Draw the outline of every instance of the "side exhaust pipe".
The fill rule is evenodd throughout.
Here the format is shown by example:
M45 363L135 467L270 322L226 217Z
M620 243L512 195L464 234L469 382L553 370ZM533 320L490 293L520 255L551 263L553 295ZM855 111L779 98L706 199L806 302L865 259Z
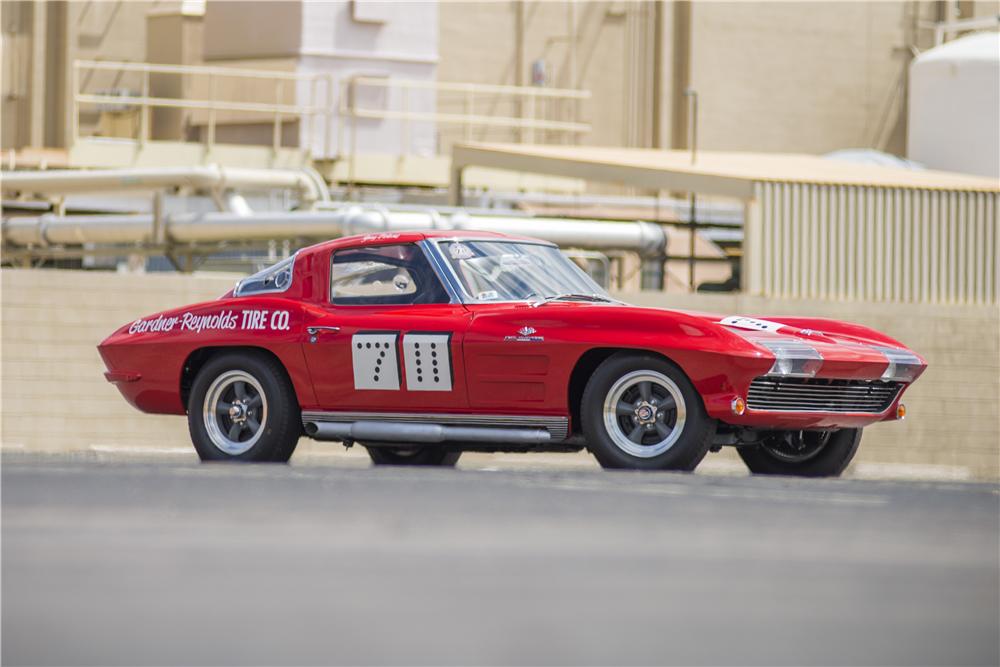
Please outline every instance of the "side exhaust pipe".
M308 421L304 424L306 435L317 440L424 443L458 442L501 443L524 445L537 445L551 442L551 434L545 429L511 428L493 428L414 423L392 423L369 421L361 421L341 423Z

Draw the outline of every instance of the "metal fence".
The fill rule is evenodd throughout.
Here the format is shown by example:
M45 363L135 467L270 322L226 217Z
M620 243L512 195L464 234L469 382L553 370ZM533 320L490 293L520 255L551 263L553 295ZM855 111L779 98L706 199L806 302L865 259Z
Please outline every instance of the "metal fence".
M1000 287L998 264L1000 193L986 192L820 185L763 182L755 185L756 202L748 208L747 233L749 268L746 287L750 294L778 297L962 304L997 304Z

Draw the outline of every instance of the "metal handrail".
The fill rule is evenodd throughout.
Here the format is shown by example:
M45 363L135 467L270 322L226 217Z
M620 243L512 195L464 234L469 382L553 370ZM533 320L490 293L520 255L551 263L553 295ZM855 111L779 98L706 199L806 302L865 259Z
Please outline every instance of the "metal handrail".
M358 119L398 120L401 124L402 155L410 153L411 124L421 122L464 127L466 139L471 139L472 128L515 128L521 140L534 144L536 131L560 133L573 139L590 131L592 126L578 120L580 102L592 98L589 90L460 82L445 82L365 76L350 77L339 81L340 105L334 106L335 83L333 75L246 69L216 66L184 65L115 61L75 60L73 67L71 146L79 141L80 105L118 104L138 107L139 125L134 138L141 144L148 142L150 133L150 108L185 109L207 111L204 142L210 153L215 143L217 112L236 112L272 115L272 148L276 154L281 147L282 125L288 117L296 117L313 136L302 143L313 146L317 121L323 124L324 157L331 157L332 138L335 132L339 135L338 154L349 159L353 176L357 144ZM82 91L80 72L92 70L118 73L129 72L141 74L140 91L122 95ZM187 99L163 97L151 94L151 75L198 76L208 81L208 99ZM225 78L273 82L274 102L254 102L217 99L218 81ZM462 112L443 112L410 109L410 93L415 90L461 94L464 106ZM357 91L364 86L401 91L402 109L359 107ZM476 95L504 98L518 105L514 115L476 112ZM535 110L547 108L538 105L569 102L570 119L566 120L538 117ZM285 86L297 86L303 93L307 103L282 103ZM350 122L350 144L343 141Z
M458 82L443 82L385 77L354 76L340 81L339 100L338 151L347 158L349 184L355 182L357 145L358 119L397 120L401 122L401 155L408 154L412 123L424 122L464 127L465 140L471 140L471 128L508 128L526 131L526 143L535 143L535 130L545 130L567 134L574 138L591 131L591 125L577 121L579 113L578 103L593 96L589 90ZM453 92L462 94L463 108L462 113L410 110L410 90L427 90L436 93ZM373 87L401 91L402 109L366 108L357 106L358 88ZM516 116L475 113L475 95L488 95L492 97L505 97L520 105ZM572 101L572 120L552 120L536 117L537 104L544 101ZM349 143L345 143L347 127L348 119L350 123Z
M149 140L149 109L154 108L165 108L203 110L208 112L205 140L209 152L215 143L216 111L230 111L273 115L272 148L276 154L281 146L281 128L286 116L297 116L301 122L309 120L311 128L315 128L317 118L325 117L324 141L327 155L330 151L333 79L329 74L308 74L211 66L176 65L117 61L80 60L73 61L73 120L71 128L72 145L79 141L79 121L80 105L109 104L130 104L139 107L140 126L136 138L141 145ZM236 78L272 81L275 86L275 99L280 100L286 82L307 82L310 99L308 104L293 104L215 100L216 82L218 78ZM92 70L122 72L136 72L142 74L141 95L117 95L81 92L80 83L80 70ZM150 96L150 74L174 74L207 77L211 99L185 99ZM318 82L322 81L327 91L322 105Z
M992 30L1000 27L1000 14L937 22L921 22L920 27L932 29L934 33L934 46L939 46L945 42L948 35L959 32L977 30Z
M514 96L533 97L546 97L568 99L589 99L593 96L590 90L558 88L550 88L464 82L441 82L420 80L370 77L359 76L352 79L362 85L404 88L431 89L439 91L506 94Z
M447 124L486 126L511 128L540 129L569 132L589 132L591 128L589 124L564 121L552 121L541 119L435 112L400 111L367 109L355 109L350 112L353 117L360 118L409 120L435 122Z
M311 114L325 111L324 107L317 106L245 102L151 97L103 94L80 94L76 96L78 102L100 104L107 103L134 104L138 106L151 106L169 108L178 108L229 111L238 111L268 113L278 112L290 115L302 113Z
M246 78L300 80L309 80L325 77L321 74L307 74L269 70L258 70L213 66L178 65L122 61L92 60L79 59L74 61L74 68L112 71L128 71L171 74L198 74Z

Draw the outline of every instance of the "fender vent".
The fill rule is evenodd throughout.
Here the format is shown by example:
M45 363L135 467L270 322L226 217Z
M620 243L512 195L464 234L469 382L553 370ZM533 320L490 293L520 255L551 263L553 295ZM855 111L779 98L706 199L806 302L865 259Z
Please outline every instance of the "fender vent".
M855 413L878 414L888 409L897 397L903 385L898 382L801 378L778 379L771 377L758 377L751 382L747 399L748 409L762 411Z

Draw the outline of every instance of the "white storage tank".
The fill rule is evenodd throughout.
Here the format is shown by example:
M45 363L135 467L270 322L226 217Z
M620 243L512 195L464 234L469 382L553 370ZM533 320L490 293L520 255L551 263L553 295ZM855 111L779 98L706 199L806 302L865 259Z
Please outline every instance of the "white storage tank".
M908 132L908 157L932 169L969 173L1000 178L1000 32L984 32L969 35L924 52L913 61L910 70Z

